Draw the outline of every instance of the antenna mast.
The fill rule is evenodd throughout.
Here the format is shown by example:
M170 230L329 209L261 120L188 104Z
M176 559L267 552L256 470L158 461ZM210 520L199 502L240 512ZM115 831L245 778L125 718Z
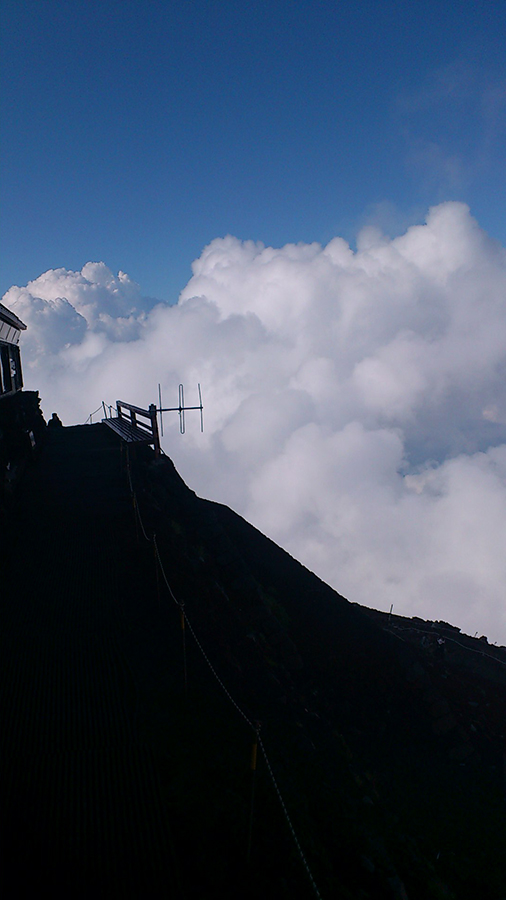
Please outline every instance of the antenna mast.
M178 412L180 421L180 433L185 434L185 412L188 410L200 410L201 428L201 432L204 432L203 411L203 406L200 382L198 384L199 406L185 406L184 401L184 387L182 383L179 384L179 404L177 407L165 408L162 407L162 399L161 386L159 382L158 386L159 400L159 407L157 411L160 415L160 427L162 437L163 435L163 412L174 411Z

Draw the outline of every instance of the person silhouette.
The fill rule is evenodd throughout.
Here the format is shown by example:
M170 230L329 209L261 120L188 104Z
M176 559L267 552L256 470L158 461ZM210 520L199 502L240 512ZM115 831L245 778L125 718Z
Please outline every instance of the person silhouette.
M47 427L62 427L62 422L56 412L53 412L52 415L51 419L47 422Z

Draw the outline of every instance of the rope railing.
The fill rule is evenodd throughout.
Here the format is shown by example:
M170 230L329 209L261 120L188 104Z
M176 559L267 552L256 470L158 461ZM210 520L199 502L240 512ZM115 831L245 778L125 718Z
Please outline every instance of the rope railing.
M322 898L304 854L293 825L286 806L275 777L260 734L257 731L257 738L272 782L280 803L287 823L298 852L300 858L307 874L316 896L321 900Z
M92 417L97 414L101 409L102 411L102 403L96 410L89 414L86 420L83 424L92 424Z
M144 527L143 521L140 512L136 494L133 494L134 506L135 510L141 530L146 541L149 542L154 542L155 537L153 534L153 538L149 538Z
M486 658L505 666L506 662L492 655L468 646L453 638L448 636L448 634L438 629L431 630L419 628L413 625L403 627L401 626L383 626L384 630L405 642L407 642L405 638L401 638L393 628L403 631L416 631L417 633L430 635L436 638L440 638L446 642L454 643L463 649L476 654L483 658Z
M101 411L106 419L107 417L107 409L109 412L109 417L112 417L112 412L114 407L102 401L101 405L95 410L89 414L87 418L83 424L93 424L93 416L94 416Z
M260 746L266 766L300 859L308 877L314 893L318 900L323 900L299 841L268 757L262 740L259 733L259 722L253 723L236 701L215 669L198 637L186 612L184 602L178 600L172 589L164 568L155 534L150 539L145 528L133 484L131 475L129 458L127 455L127 472L129 485L133 500L135 515L145 540L154 545L156 560L169 595L175 604L180 609L183 634L185 691L187 686L185 632L185 623L188 628L210 671L226 696L242 718L255 734L255 740Z
M192 626L187 616L186 617L186 621L189 629L199 649L216 680L229 700L251 729L256 731L256 726L254 725L235 700L216 671L209 659Z

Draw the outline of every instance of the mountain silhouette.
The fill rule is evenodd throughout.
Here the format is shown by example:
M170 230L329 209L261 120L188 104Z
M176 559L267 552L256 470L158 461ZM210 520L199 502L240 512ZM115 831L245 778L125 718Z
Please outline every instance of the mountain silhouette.
M103 424L48 430L43 450L3 506L0 609L1 735L1 888L5 898L45 891L55 897L244 897L443 898L502 898L506 897L504 724L506 711L506 650L460 633L453 625L385 614L350 603L229 508L197 497L182 481L170 459L141 446L131 451Z

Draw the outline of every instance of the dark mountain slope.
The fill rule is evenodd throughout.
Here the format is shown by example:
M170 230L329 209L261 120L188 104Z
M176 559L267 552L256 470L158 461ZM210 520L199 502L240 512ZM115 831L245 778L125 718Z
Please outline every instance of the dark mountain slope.
M184 486L168 459L146 467L139 483L147 509L158 510L151 523L173 564L174 589L185 605L211 655L251 717L262 719L266 742L273 739L273 750L293 807L305 806L300 821L314 854L313 863L333 890L349 888L353 897L359 886L377 897L380 886L388 892L398 877L410 896L503 897L506 872L501 848L504 840L504 727L506 708L506 652L459 634L448 626L383 616L350 604L228 508L198 499ZM372 882L365 888L364 866Z
M387 616L350 604L228 508L195 497L167 459L139 451L130 475L147 538L153 533L171 590L188 615L185 635L187 691L180 614L155 563L154 547L136 524L125 463L115 436L103 426L87 426L50 434L45 454L24 481L10 520L8 550L2 565L0 651L2 850L1 878L5 897L48 890L55 896L98 897L303 897L317 896L302 863L262 753L254 780L249 766L254 730L220 686L191 634L190 623L218 676L250 722L261 721L261 737L300 844L323 898L505 898L503 738L506 705L505 652L466 637L446 626ZM18 894L5 890L15 880Z

